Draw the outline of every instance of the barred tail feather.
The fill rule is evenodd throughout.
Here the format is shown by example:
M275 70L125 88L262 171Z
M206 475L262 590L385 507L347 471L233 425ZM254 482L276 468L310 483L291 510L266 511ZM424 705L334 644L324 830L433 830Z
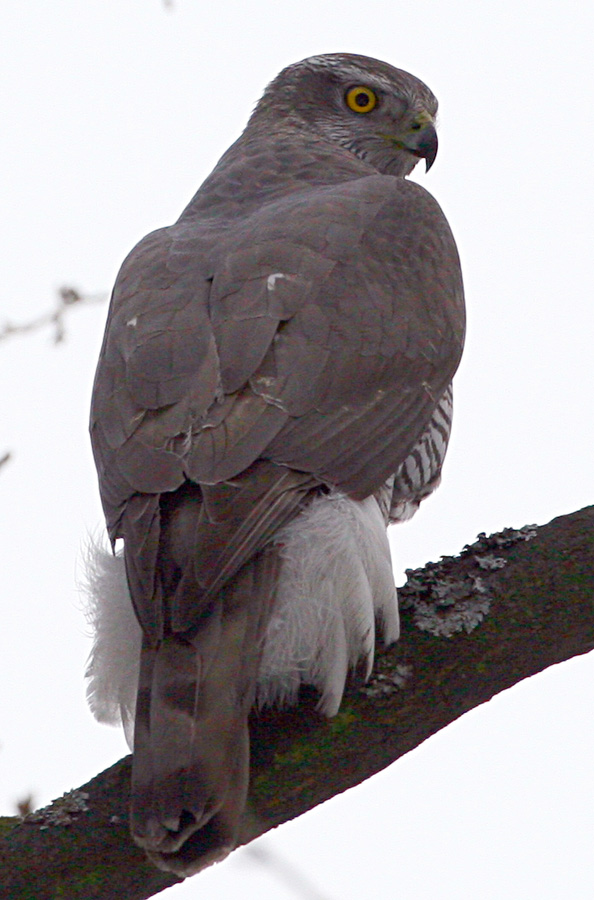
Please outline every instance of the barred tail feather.
M145 641L142 652L137 708L132 777L131 830L135 840L158 866L186 877L225 856L236 845L240 820L245 806L249 776L248 715L254 701L263 634L270 616L277 577L276 554L271 548L251 559L231 583L223 587L198 627L183 635L169 634L153 648Z

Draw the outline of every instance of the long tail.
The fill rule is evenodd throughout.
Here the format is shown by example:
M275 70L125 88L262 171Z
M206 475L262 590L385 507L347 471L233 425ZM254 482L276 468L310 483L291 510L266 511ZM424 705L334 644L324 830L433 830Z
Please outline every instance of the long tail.
M277 555L272 547L254 557L229 584L222 588L196 628L182 635L169 634L157 646L143 645L136 715L130 827L134 838L156 864L186 877L224 857L235 846L246 801L249 773L249 738L247 720L254 697L264 634L273 605L277 568Z

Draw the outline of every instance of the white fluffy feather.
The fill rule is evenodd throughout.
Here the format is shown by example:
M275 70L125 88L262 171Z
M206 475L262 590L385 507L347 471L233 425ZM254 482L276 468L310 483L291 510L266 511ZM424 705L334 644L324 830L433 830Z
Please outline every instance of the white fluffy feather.
M121 553L114 555L98 540L90 537L85 552L85 578L80 586L87 598L86 617L93 630L94 640L87 667L87 697L91 711L98 721L114 725L123 725L128 744L132 748L136 695L138 683L141 640L141 630L134 613L126 581L124 558Z
M349 669L363 659L367 678L372 670L375 638L375 617L381 618L385 642L397 640L399 630L397 601L385 524L377 502L372 496L358 503L338 493L319 497L274 537L279 547L282 561L275 611L266 635L258 688L258 703L264 704L293 702L301 683L313 684L320 692L319 708L327 715L334 715L338 711Z
M276 607L265 637L257 694L258 705L292 703L302 683L314 685L320 693L319 709L331 717L338 711L349 669L363 659L367 677L372 669L376 618L380 619L385 643L396 641L399 631L398 612L385 521L374 497L359 502L335 493L317 498L300 515L276 534L275 541L282 556ZM89 681L87 691L90 708L99 721L115 724L122 720L129 744L132 738L141 638L127 587L123 556L113 555L99 544L90 540L86 556L86 578L83 588L88 597L87 616L96 636L86 672Z

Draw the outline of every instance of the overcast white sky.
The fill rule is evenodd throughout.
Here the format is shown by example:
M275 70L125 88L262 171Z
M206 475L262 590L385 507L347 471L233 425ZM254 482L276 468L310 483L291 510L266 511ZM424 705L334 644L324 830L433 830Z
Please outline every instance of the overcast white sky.
M457 379L455 430L441 488L410 524L394 530L392 540L398 584L404 569L458 550L478 532L541 522L594 502L592 340L594 321L592 290L594 98L591 10L582 0L404 2L303 0L299 3L177 0L169 10L157 0L5 0L0 21L2 234L0 318L22 323L52 307L56 286L70 282L85 292L108 291L124 255L145 232L174 220L223 151L237 137L262 89L282 66L316 52L347 51L372 55L413 72L428 83L440 99L440 154L429 176L415 176L443 206L459 243L467 289L469 324L467 350ZM591 655L547 671L475 710L373 779L255 844L278 866L266 865L249 850L162 895L168 900L254 898L261 900L396 898L404 900L589 900L594 894L594 659ZM97 305L71 311L66 342L55 348L48 331L0 343L0 452L11 450L14 458L0 473L2 620L0 635L0 813L10 813L16 800L31 791L39 805L82 783L127 752L120 733L96 724L85 706L83 672L89 643L75 582L80 544L102 521L86 429L89 395L106 309ZM317 888L307 893L279 870L285 863Z

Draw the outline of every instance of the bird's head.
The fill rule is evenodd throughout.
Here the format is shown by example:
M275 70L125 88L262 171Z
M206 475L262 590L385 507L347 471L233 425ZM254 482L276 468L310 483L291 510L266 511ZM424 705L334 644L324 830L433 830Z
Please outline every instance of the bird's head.
M420 159L424 159L428 170L435 160L438 145L435 127L438 101L425 84L410 74L375 59L351 54L328 54L309 58L285 68L268 86L252 117L253 124L304 129L340 145L384 174L407 176Z

